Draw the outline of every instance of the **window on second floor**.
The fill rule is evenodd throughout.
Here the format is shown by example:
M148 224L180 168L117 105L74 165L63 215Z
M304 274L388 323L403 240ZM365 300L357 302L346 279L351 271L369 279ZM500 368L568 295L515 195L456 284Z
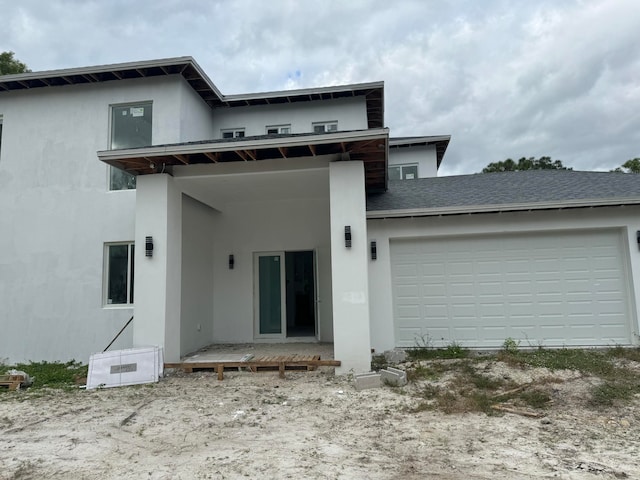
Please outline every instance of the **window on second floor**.
M413 179L418 178L418 164L410 164L408 165L397 165L389 166L388 171L390 180L400 180Z
M290 134L291 132L291 125L289 124L287 125L277 125L267 126L266 128L266 132L268 135L275 134Z
M329 121L327 122L316 122L312 124L313 130L314 133L337 132L338 130L338 121Z
M143 147L152 145L152 102L142 102L140 103L121 105L115 105L111 107L111 128L110 149L117 149ZM136 186L135 177L128 173L110 166L109 179L109 186L110 190L120 190L135 189Z
M243 128L237 128L233 129L223 129L221 130L222 136L223 139L234 138L240 138L245 137L245 129Z

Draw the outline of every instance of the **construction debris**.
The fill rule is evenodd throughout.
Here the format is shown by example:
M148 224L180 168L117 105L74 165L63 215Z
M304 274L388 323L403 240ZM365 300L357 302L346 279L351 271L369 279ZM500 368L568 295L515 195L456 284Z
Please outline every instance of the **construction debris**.
M368 373L358 374L354 375L354 385L357 391L366 389L377 388L381 387L382 383L381 374L372 372Z
M546 415L540 412L532 411L533 410L515 408L497 404L491 406L492 409L503 412L515 414L532 418L540 418Z
M141 348L128 349L94 354L90 356L88 372L87 389L122 386L157 382L163 374L163 353L160 347L145 347Z
M403 386L407 384L407 379L406 372L392 367L389 367L380 371L382 381L386 384L394 386Z
M31 386L35 377L30 377L26 372L13 369L8 371L6 375L0 375L0 386L8 387L9 390L18 390L23 387L27 387Z
M407 359L407 354L405 350L401 349L391 349L393 350L388 350L383 353L386 361L390 364L396 365L405 362Z

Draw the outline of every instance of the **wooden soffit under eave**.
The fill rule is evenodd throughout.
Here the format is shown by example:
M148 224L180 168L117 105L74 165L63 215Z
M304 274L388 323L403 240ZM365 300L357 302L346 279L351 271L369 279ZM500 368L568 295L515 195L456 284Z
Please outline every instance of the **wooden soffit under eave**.
M240 142L202 144L202 148L194 148L194 144L174 145L162 152L145 149L123 151L99 152L100 160L114 167L134 175L147 175L157 173L170 172L173 166L212 164L235 162L254 162L266 160L298 158L333 155L338 157L339 161L359 160L363 162L365 170L365 184L368 192L385 191L387 182L388 133L365 138L346 138L329 142L322 141L322 136L310 136L309 141L292 144L285 142L278 144L272 142L263 144L254 143L249 146L233 145Z

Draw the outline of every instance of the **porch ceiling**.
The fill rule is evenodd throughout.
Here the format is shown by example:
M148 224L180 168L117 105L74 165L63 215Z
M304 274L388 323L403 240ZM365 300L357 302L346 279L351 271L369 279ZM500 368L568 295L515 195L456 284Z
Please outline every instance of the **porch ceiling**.
M232 162L256 162L272 159L297 159L333 155L339 160L362 160L365 168L365 184L368 193L385 191L387 186L387 165L389 145L388 128L317 134L272 135L203 141L119 150L99 151L98 156L101 161L135 175L144 175L171 171L174 166L213 164L222 164Z
M239 202L262 202L288 200L301 201L309 199L320 199L329 197L329 177L328 162L318 162L318 165L309 168L255 171L248 170L244 173L240 171L233 173L224 172L220 174L212 175L208 174L181 176L190 167L182 168L180 172L174 172L175 179L181 186L184 193L219 211L225 211L229 204ZM312 162L303 162L307 164Z

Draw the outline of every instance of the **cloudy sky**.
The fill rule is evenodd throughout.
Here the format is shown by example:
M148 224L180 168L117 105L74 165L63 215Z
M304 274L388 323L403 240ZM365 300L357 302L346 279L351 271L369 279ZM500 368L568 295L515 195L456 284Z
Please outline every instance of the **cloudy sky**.
M175 0L1 0L0 51L11 50L34 71L189 55L194 57L224 94L229 94L385 80L386 122L393 136L451 134L452 139L439 174L444 175L475 173L491 162L510 158L550 156L577 170L608 170L640 154L640 1L636 0L414 0L359 1L355 0L237 0L233 1Z

